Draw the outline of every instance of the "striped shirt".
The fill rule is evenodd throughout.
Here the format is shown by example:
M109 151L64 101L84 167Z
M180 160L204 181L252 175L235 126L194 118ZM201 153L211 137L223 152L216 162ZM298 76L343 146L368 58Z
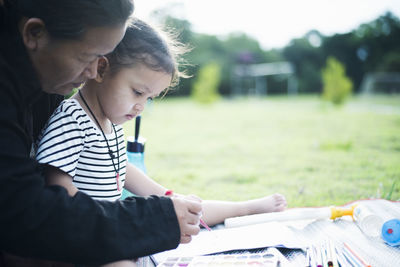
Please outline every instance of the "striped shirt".
M48 164L60 169L71 176L73 180L73 184L80 190L96 199L100 199L113 201L120 198L125 180L126 168L127 161L123 129L120 125L115 125L115 130L117 134L119 154L120 170L120 190L118 190L115 168L118 168L117 152L117 147L115 133L106 134L107 140L114 155L114 165L109 153L106 141L103 135L97 126L80 105L78 101L73 99L63 101L50 118L40 137L36 157L39 163L44 164Z

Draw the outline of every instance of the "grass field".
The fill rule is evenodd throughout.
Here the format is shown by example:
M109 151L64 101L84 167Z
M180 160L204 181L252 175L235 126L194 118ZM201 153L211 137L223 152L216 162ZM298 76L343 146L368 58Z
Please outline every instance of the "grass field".
M150 177L167 187L184 194L193 193L204 199L241 200L263 196L276 192L284 194L288 201L289 207L306 206L339 205L358 199L376 197L389 198L393 200L400 200L400 96L355 97L341 108L334 107L315 96L299 97L272 97L261 99L252 98L229 100L223 100L212 105L200 105L189 99L168 99L158 100L148 106L143 115L141 134L147 139L145 161ZM133 135L134 121L124 124L127 135Z

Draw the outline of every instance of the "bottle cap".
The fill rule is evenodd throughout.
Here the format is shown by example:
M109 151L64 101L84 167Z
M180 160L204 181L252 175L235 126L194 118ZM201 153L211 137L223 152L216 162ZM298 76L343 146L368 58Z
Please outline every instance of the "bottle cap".
M143 153L144 151L144 149L145 139L139 136L141 120L141 116L140 115L136 117L135 122L135 136L129 136L127 139L127 152L139 153Z
M386 243L392 246L396 246L400 245L400 220L398 219L392 219L390 220L385 222L382 227L382 237Z
M140 137L136 141L135 138L136 137L130 136L128 137L127 138L127 152L131 152L142 153L144 152L145 141L146 141L144 138Z

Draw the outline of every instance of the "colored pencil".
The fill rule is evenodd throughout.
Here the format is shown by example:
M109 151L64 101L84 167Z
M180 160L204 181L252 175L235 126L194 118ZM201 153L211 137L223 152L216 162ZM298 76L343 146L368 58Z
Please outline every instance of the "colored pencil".
M321 247L322 263L323 267L328 267L327 257L327 253L325 252L327 252L326 248L324 244L322 244Z
M344 243L344 247L354 256L361 262L363 266L367 267L371 267L371 265L369 264L360 256L351 248L350 247L345 241Z
M330 243L327 239L325 242L326 254L327 259L326 260L328 267L332 267L333 266L332 253Z
M322 258L322 252L321 247L322 246L318 245L315 247L316 251L316 263L317 267L323 267Z
M310 261L310 251L309 247L307 248L306 249L305 264L306 267L310 267L311 266Z
M343 247L342 250L343 255L344 257L347 261L348 262L354 267L362 267L362 266L358 259L353 256L347 249Z
M317 266L315 251L315 249L313 245L312 244L309 248L310 252L310 266L315 267Z
M329 244L331 253L332 265L334 267L339 267L336 253L335 245L332 240L329 240Z
M336 253L338 261L341 267L345 267L349 265L350 262L349 262L343 254L343 253L338 247L334 248L336 249Z

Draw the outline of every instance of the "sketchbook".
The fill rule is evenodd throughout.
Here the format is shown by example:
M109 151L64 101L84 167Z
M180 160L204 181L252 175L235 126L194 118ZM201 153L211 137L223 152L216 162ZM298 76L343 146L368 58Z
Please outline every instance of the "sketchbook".
M307 247L307 243L303 240L299 239L293 231L282 223L272 222L246 226L235 228L226 228L209 231L203 230L197 236L193 236L191 242L187 244L180 244L176 249L170 250L153 255L153 256L157 262L161 262L170 257L190 257L210 254L234 250L254 249L268 247L281 247L298 249Z

